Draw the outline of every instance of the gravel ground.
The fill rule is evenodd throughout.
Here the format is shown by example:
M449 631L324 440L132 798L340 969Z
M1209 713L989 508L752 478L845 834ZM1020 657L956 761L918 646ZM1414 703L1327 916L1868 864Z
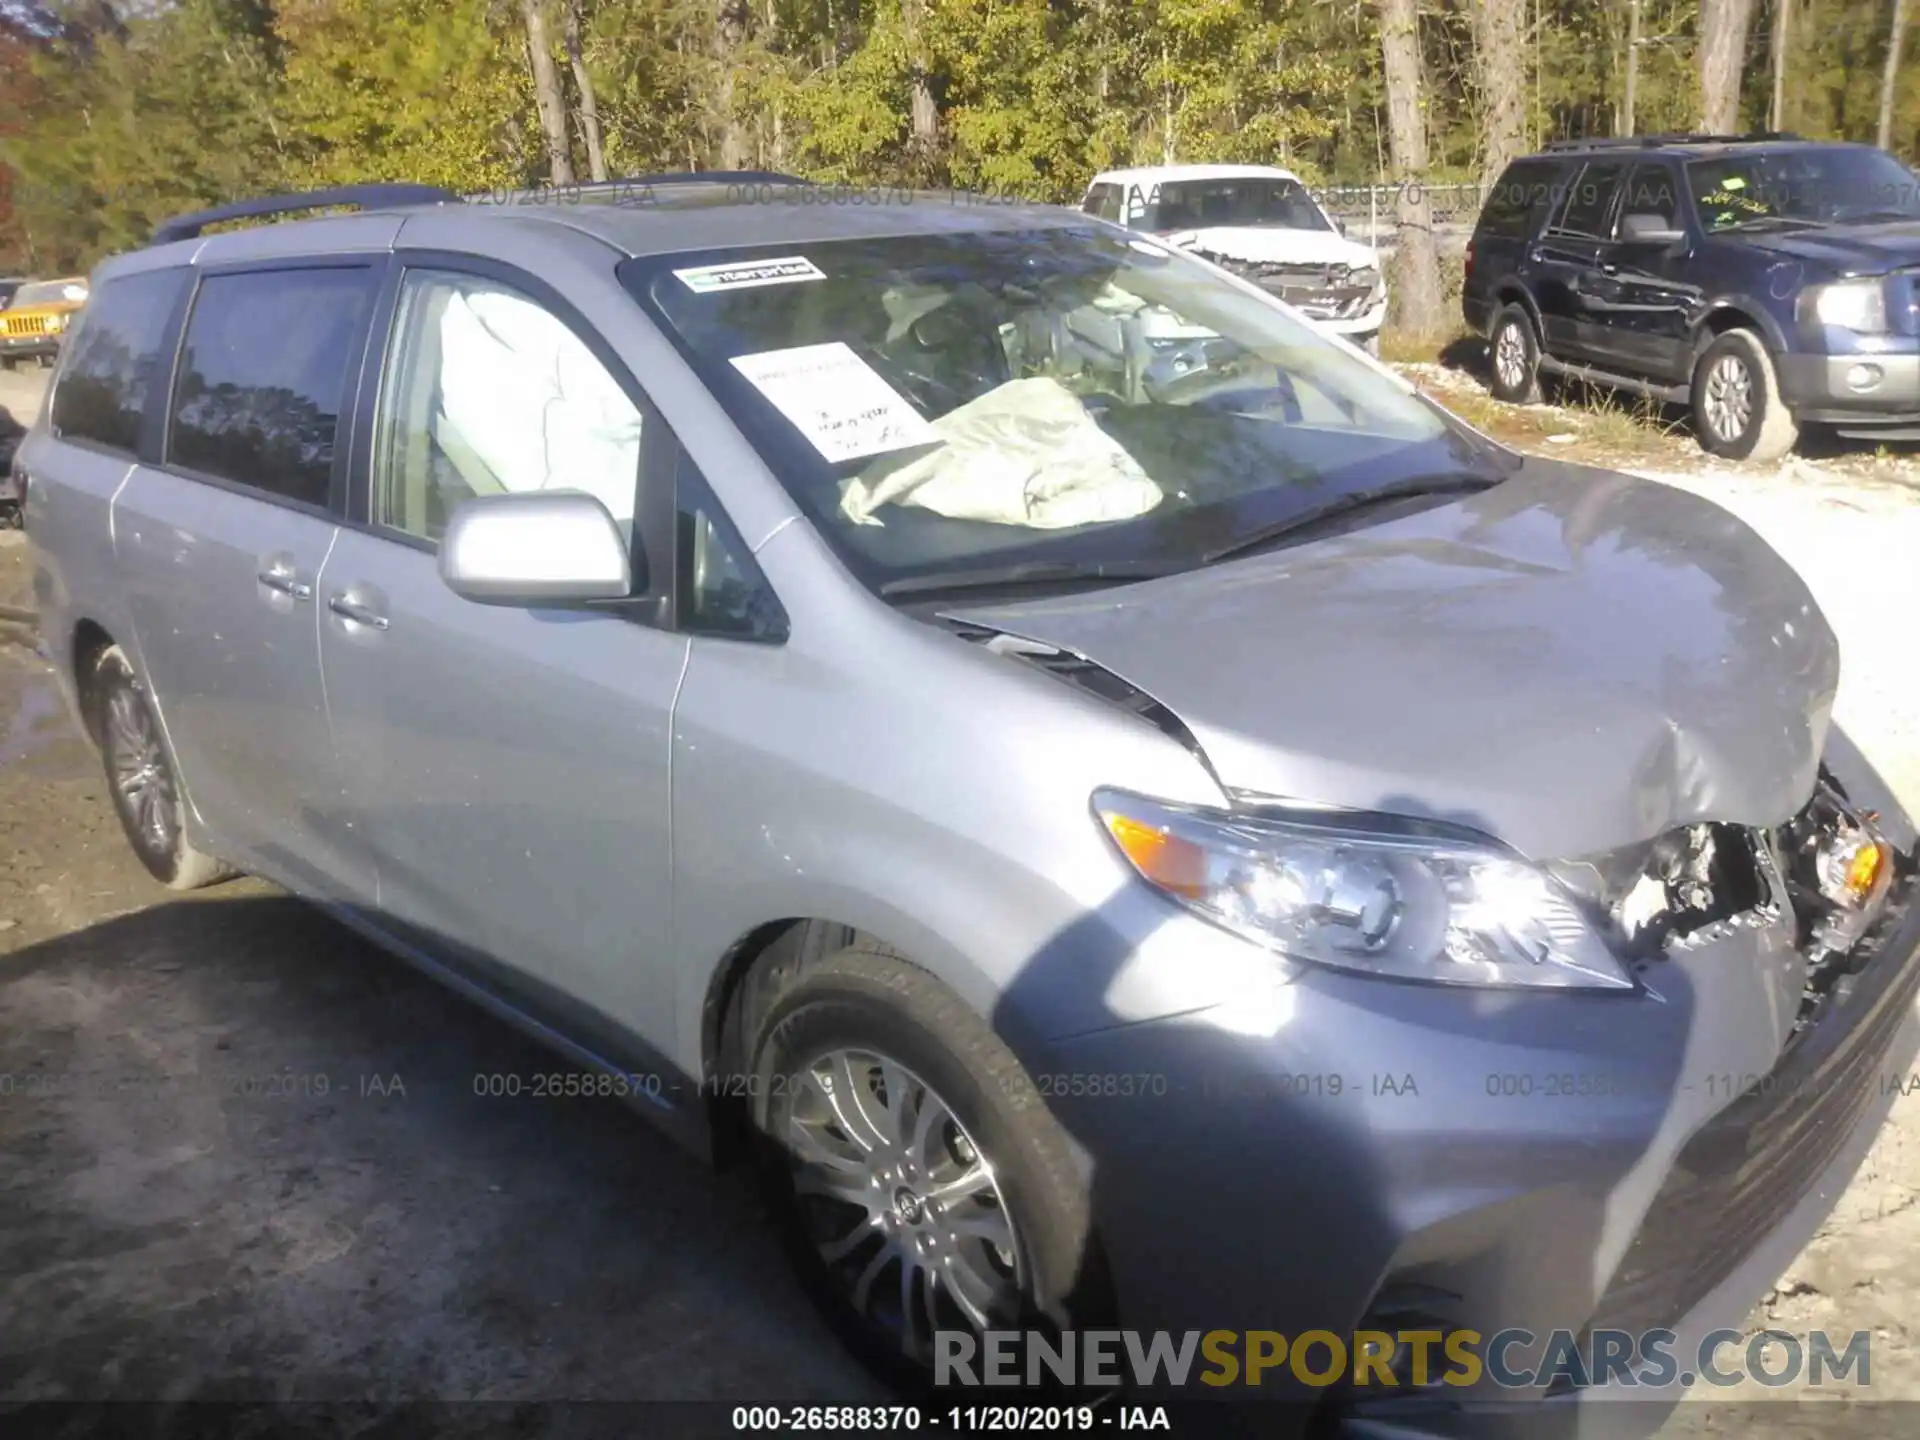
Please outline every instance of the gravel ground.
M755 1205L733 1181L711 1179L630 1113L605 1103L508 1101L475 1096L473 1076L561 1069L541 1052L263 883L248 880L182 901L158 892L130 856L107 804L96 760L72 730L26 627L0 619L0 1086L0 1214L0 1398L404 1399L410 1397L874 1400L879 1395L817 1324L785 1276ZM1902 458L1790 463L1759 474L1708 463L1678 440L1636 472L1699 492L1740 513L1802 570L1844 640L1846 673L1837 713L1908 805L1920 812L1920 694L1911 635L1920 592L1920 465ZM1913 1257L1920 1247L1920 1099L1904 1099L1829 1224L1751 1321L1752 1328L1874 1330L1873 1397L1920 1399L1920 1357L1907 1326L1920 1309ZM1824 1406L1731 1408L1733 1398L1799 1398L1794 1390L1696 1397L1667 1433L1910 1434L1912 1425ZM0 612L31 604L24 542L0 531ZM39 375L0 375L0 402L25 422L37 411ZM1418 366L1420 383L1441 393L1471 383L1452 373Z

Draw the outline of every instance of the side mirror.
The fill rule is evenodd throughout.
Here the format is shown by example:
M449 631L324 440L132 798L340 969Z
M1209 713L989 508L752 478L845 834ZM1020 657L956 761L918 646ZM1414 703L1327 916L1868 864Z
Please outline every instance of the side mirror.
M601 500L583 491L558 490L482 496L464 502L454 510L441 541L438 564L443 581L457 594L474 602L518 607L625 598L633 592L635 579L628 541Z
M1349 232L1347 222L1343 219L1335 217L1334 222L1337 231L1341 236L1346 237Z
M1655 246L1677 245L1685 242L1687 233L1674 227L1665 216L1648 213L1630 213L1623 216L1620 225L1620 239L1627 243Z

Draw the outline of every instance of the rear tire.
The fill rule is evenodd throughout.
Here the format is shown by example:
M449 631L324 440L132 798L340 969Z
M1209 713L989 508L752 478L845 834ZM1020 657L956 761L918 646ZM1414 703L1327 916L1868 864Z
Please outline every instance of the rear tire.
M837 927L808 924L783 939L746 980L737 1014L750 1107L761 1149L762 1175L797 1272L830 1324L867 1364L907 1395L928 1396L935 1390L933 1332L981 1329L1059 1331L1102 1321L1110 1309L1091 1237L1089 1197L1063 1132L1012 1051L943 983L886 947Z
M1697 437L1706 452L1729 459L1765 463L1780 459L1792 450L1798 439L1798 426L1780 394L1776 369L1759 336L1748 330L1734 329L1721 334L1706 349L1696 362L1692 383L1692 414Z
M1538 370L1540 348L1531 317L1523 306L1511 302L1497 311L1488 333L1488 357L1491 370L1489 388L1494 397L1506 403L1524 405L1536 404L1541 398Z
M111 644L97 657L88 689L110 796L131 847L151 875L171 889L183 891L200 888L234 876L237 871L192 846L185 833L185 797L157 718L145 690L120 647Z

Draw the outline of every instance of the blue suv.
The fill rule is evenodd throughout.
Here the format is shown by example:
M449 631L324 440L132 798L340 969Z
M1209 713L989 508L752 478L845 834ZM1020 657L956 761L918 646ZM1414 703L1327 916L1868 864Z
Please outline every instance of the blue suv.
M1791 451L1803 427L1826 426L1846 436L1920 439L1920 179L1903 162L1877 148L1770 134L1745 137L1686 135L1564 142L1509 165L1484 206L1467 251L1462 311L1470 328L1488 338L1494 395L1515 404L1538 399L1541 374L1571 375L1691 408L1699 441L1711 453L1735 459L1771 460Z

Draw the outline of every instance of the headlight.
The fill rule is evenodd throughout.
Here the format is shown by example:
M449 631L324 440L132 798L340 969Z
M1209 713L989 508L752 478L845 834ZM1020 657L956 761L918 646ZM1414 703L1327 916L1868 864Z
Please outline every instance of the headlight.
M1381 271L1374 267L1362 267L1351 271L1350 282L1354 287L1365 286L1369 289L1369 303L1376 303L1384 294L1384 279Z
M1185 907L1230 931L1299 961L1390 978L1441 984L1539 988L1629 990L1635 983L1571 898L1540 869L1490 845L1373 831L1334 822L1267 819L1166 804L1111 790L1094 795L1094 810L1120 852L1147 882Z
M66 316L57 314L49 317L46 323L46 329L50 332L57 332L65 328L66 322Z
M1821 323L1861 333L1885 333L1888 328L1884 290L1879 280L1851 280L1815 287L1810 291L1813 312Z

